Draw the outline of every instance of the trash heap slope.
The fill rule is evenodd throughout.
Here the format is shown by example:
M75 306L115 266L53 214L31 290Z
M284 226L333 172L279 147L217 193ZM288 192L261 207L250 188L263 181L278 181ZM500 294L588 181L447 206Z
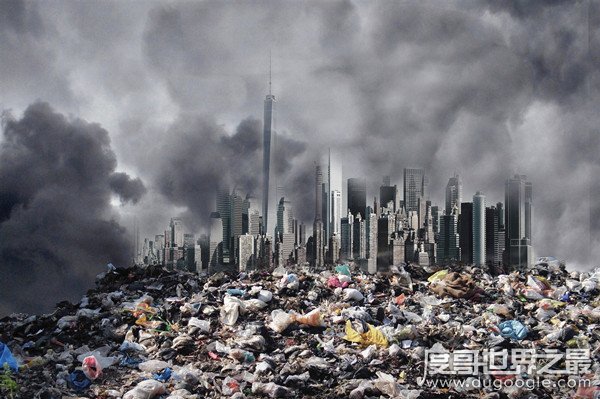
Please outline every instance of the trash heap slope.
M319 272L294 267L237 274L218 273L209 277L156 267L120 269L110 268L79 303L60 302L52 314L32 316L17 313L0 320L0 361L6 370L0 379L0 397L31 398L183 398L304 397L327 398L514 398L593 397L595 388L490 386L431 386L424 378L428 353L525 349L539 351L580 349L589 351L589 367L576 377L598 382L600 299L600 272L587 273L569 272L562 266L544 264L526 271L493 277L477 267L453 267L441 270L425 269L418 266L395 267L387 274L367 275L346 265ZM510 372L483 375L489 380L524 377ZM549 378L556 382L567 377L558 375ZM474 376L453 376L464 381Z

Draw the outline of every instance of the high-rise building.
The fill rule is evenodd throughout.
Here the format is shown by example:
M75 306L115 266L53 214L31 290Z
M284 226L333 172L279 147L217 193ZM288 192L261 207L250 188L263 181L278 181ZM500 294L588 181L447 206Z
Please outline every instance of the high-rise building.
M440 224L439 241L437 247L437 253L436 260L438 264L445 264L459 261L461 250L459 246L458 221L458 210L455 206L450 215L442 215L440 218Z
M365 220L361 217L360 213L355 216L353 227L353 259L366 259L366 245Z
M473 263L478 266L484 266L486 263L486 239L485 196L482 192L478 191L473 197Z
M493 267L489 270L494 270L501 262L501 253L499 253L500 246L499 243L500 230L499 221L499 212L496 206L486 207L485 213L486 233L485 232L486 248L486 263ZM502 247L505 245L502 242Z
M191 233L184 233L183 238L183 247L190 248L195 246L196 244L195 235Z
M512 178L510 178L506 181L505 190L505 241L506 261L509 266L514 267L529 267L533 264L532 231L532 218L533 208L532 185L524 175L516 175Z
M222 257L221 262L229 264L230 248L230 233L231 229L230 222L230 195L229 188L225 185L220 185L217 189L217 212L220 216L222 224Z
M328 258L327 260L329 264L334 264L339 260L340 246L340 237L335 234L334 234L330 237L329 241L328 250Z
M251 210L248 217L249 221L249 224L248 231L251 235L255 236L260 234L260 215L259 211L255 209L256 210Z
M262 211L264 234L273 234L276 220L275 208L276 194L276 179L274 175L274 158L276 141L275 122L275 97L271 91L271 77L269 77L269 92L266 96L264 103L263 136L263 170Z
M439 207L435 205L431 207L432 223L433 232L435 237L436 237L435 241L437 241L437 236L439 232L439 218L440 216Z
M458 227L460 238L459 237L461 258L460 259L462 263L469 265L473 263L473 206L472 202L460 203L461 211L458 220Z
M353 259L353 229L354 218L352 214L348 213L347 217L341 218L341 236L340 253L340 257L341 261Z
M337 190L332 190L331 193L331 235L335 234L339 238L341 234L341 218L343 213L342 204L342 195L341 191Z
M250 223L249 219L250 213L250 199L249 195L246 195L246 197L243 202L242 205L242 230L241 234L245 234L249 232L249 227L250 229L249 223Z
M281 240L284 233L294 233L294 220L292 207L291 202L287 200L283 197L281 197L278 204L277 219L276 232L276 236L277 240Z
M426 198L426 180L423 169L413 168L404 168L404 206L406 211L419 211L419 204L418 202L419 198Z
M505 217L504 206L502 202L498 202L496 205L498 222L498 228L497 237L495 245L495 257L494 264L498 266L494 271L500 274L504 272L504 270L501 266L505 263L503 261L503 257L505 250Z
M323 178L321 167L317 164L315 168L315 220L322 221L322 202L323 198L322 194Z
M255 243L255 239L251 234L246 233L246 234L238 236L238 259L239 271L242 272L251 269L254 265Z
M349 178L347 182L348 210L354 215L361 214L361 218L364 219L365 217L366 203L366 180L363 178Z
M366 234L366 255L367 259L377 259L377 238L378 218L376 213L369 207L367 210L366 228L365 226Z
M389 176L384 176L384 184L380 188L380 197L379 195L380 202L380 207L384 207L389 208L392 212L396 212L397 206L397 185L391 186ZM389 207L389 203L392 203L392 208Z
M450 214L456 204L460 216L460 205L462 202L462 182L459 175L455 174L454 176L450 178L447 184L446 189L446 214Z
M324 264L324 233L322 215L322 201L323 197L322 193L323 179L322 173L320 165L316 165L315 172L315 218L313 226L313 265L316 267L322 267Z
M208 267L210 273L222 263L223 249L223 221L218 212L213 212L210 217L209 251L209 263Z
M387 271L392 263L393 261L393 239L395 238L396 222L395 214L391 213L382 214L378 220L377 235L377 271Z
M200 273L208 270L208 266L210 261L210 237L206 234L202 234L198 242L200 246L201 261L201 265L197 265L197 272Z
M184 240L183 223L180 218L172 218L170 223L171 235L171 242L173 243L173 247L184 247Z
M314 247L313 252L314 260L313 265L316 267L320 267L324 266L324 237L323 222L320 220L315 220L313 227L313 243Z
M242 234L243 228L243 217L244 199L234 191L230 198L230 235L229 239L230 245L230 261L233 265L237 259L239 241L238 238Z

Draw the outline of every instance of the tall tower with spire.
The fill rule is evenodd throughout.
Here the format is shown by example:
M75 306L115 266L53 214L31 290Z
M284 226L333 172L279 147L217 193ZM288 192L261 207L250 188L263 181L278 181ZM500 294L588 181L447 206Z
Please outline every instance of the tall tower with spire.
M271 55L269 58L269 92L266 97L264 103L263 145L263 193L262 204L263 224L264 234L273 234L276 220L275 211L275 203L276 197L274 188L276 183L274 174L271 168L273 162L275 147L275 97L272 93L271 68Z

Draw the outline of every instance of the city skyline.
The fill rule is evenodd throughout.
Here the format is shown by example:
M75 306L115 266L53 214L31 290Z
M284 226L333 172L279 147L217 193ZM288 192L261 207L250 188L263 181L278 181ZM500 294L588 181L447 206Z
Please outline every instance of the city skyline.
M341 219L345 214L348 178L366 179L366 205L372 207L385 175L397 189L397 200L403 199L404 168L424 169L428 178L429 198L419 203L423 223L445 209L445 187L454 172L461 177L463 202L481 190L489 206L505 201L505 179L523 173L534 186L535 217L531 233L536 253L554 255L583 271L594 267L600 253L600 167L597 158L599 117L594 107L600 100L600 77L595 64L600 57L600 7L595 2L489 2L485 1L353 2L177 2L42 2L14 0L0 3L0 29L2 136L0 140L0 236L0 286L5 294L0 309L18 304L27 311L80 293L109 262L120 266L130 262L136 236L153 237L166 229L172 217L180 217L188 233L200 234L218 228L214 190L220 183L249 201L261 213L265 97L269 92L269 52L272 57L272 92L277 98L274 128L279 149L269 164L277 181L273 188L291 201L296 219L304 221L306 237L312 234L314 218L314 161L320 162L326 183L328 150L341 168L330 191L339 191ZM30 293L46 291L45 302ZM274 213L279 197L269 207Z

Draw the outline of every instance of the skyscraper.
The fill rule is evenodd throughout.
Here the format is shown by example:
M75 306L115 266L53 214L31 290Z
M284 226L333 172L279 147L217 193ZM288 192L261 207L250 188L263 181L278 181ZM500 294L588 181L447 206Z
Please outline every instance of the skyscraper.
M222 224L222 235L221 239L223 242L221 255L223 259L219 259L224 263L229 263L230 249L230 239L229 241L230 233L230 199L229 187L222 185L217 188L217 212L220 216Z
M276 235L279 240L281 240L284 233L294 233L294 220L292 207L291 202L287 200L282 196L278 205L277 218Z
M499 233L499 213L498 208L494 206L486 207L485 213L486 225L486 263L492 266L492 270L498 265L501 258L498 253L500 246L498 245Z
M348 213L347 217L341 218L341 236L340 253L340 257L341 261L353 259L353 228L354 218L352 214Z
M317 164L315 168L315 221L322 221L322 200L323 198L322 193L323 177L321 167Z
M255 239L251 234L245 233L247 234L241 235L237 238L238 242L237 247L239 248L238 253L238 262L240 272L246 271L254 266L255 243Z
M243 227L243 215L244 199L234 191L230 198L230 235L229 239L230 247L230 263L233 264L238 260L237 255L238 255L239 243L238 237L242 235Z
M366 180L363 178L349 178L347 182L348 208L350 212L354 215L360 214L362 219L365 219L366 201Z
M531 238L533 205L532 196L532 185L524 175L516 175L512 178L510 178L506 181L505 190L505 239L506 263L512 267L527 267L532 265L533 259L532 236Z
M171 241L174 247L184 247L184 239L183 224L181 218L172 218L170 223L171 235Z
M212 212L210 219L209 250L209 261L208 270L211 274L217 266L218 267L222 262L223 238L223 223L219 213L217 212Z
M336 234L339 240L341 233L341 218L343 213L342 208L342 195L341 191L337 190L332 190L331 193L331 231L332 235Z
M406 211L419 211L419 206L418 199L426 197L425 192L426 180L424 174L423 169L413 168L404 168L404 206Z
M456 174L450 178L447 184L446 189L446 214L450 214L455 205L457 205L460 216L460 205L462 202L462 182L459 176Z
M384 176L384 184L380 188L380 207L388 207L388 203L392 203L391 211L395 213L397 206L397 185L391 186L390 183L389 176Z
M473 196L473 262L475 265L482 266L486 264L486 234L485 201L485 195L479 191Z
M271 92L271 70L269 76L269 93L266 97L264 103L263 136L263 192L262 205L264 234L273 234L275 222L275 204L276 198L275 190L276 180L271 166L273 162L276 135L275 130L275 97Z
M293 254L296 236L295 233L295 223L291 203L282 197L279 202L277 215L276 242L278 242L281 256L280 262L285 263Z
M439 232L439 242L437 248L437 254L436 259L439 264L451 263L459 260L460 256L459 238L457 222L458 222L458 212L457 207L455 207L450 215L443 215L440 217Z
M469 265L473 263L473 204L470 202L460 204L461 211L458 220L459 242L461 255L460 260L465 264Z
M315 218L313 226L313 240L314 250L313 254L315 267L320 267L324 265L324 233L322 217L322 201L323 197L322 193L323 179L322 173L320 165L316 165L315 172Z

